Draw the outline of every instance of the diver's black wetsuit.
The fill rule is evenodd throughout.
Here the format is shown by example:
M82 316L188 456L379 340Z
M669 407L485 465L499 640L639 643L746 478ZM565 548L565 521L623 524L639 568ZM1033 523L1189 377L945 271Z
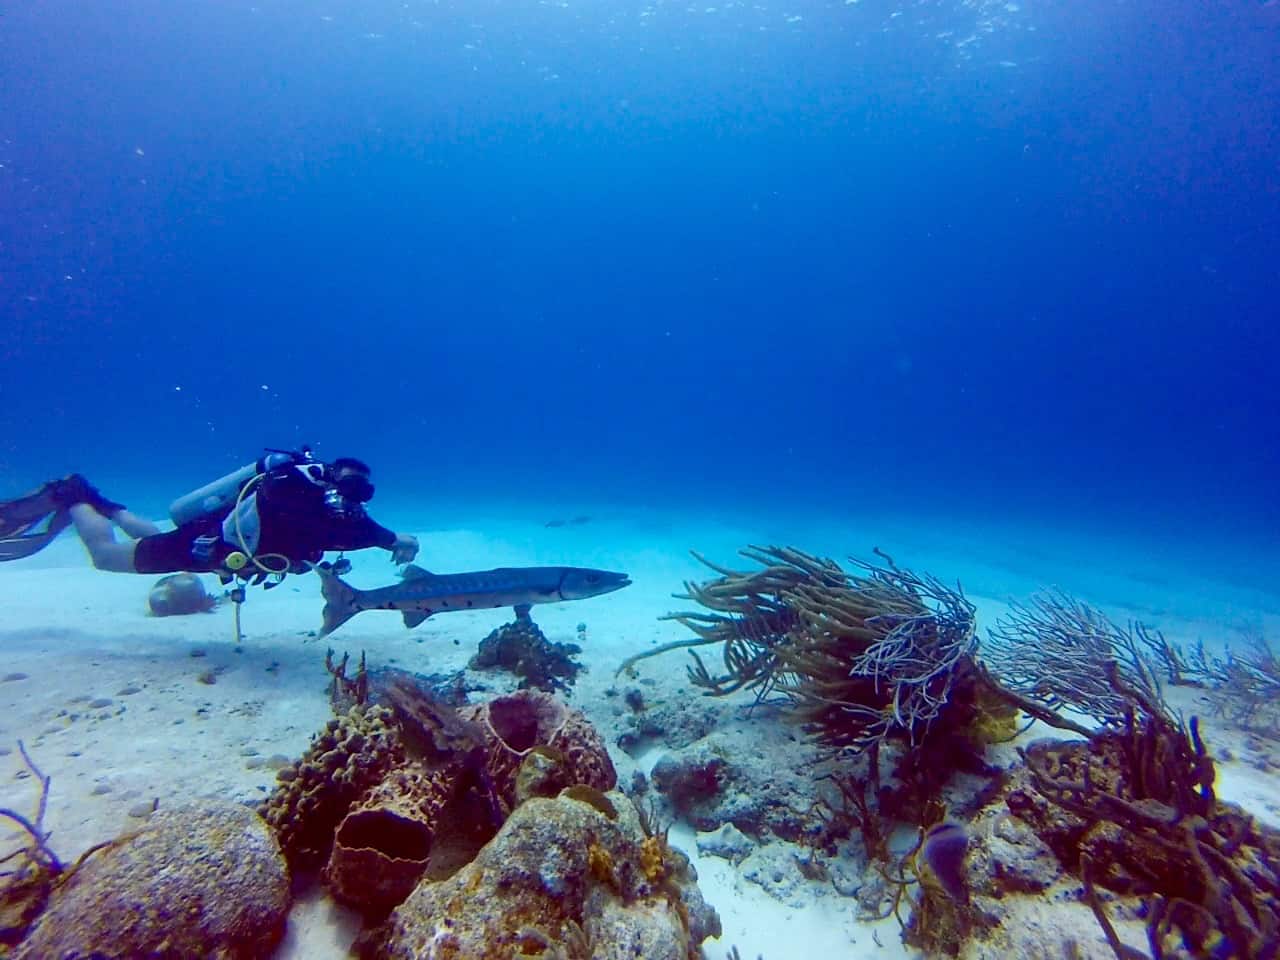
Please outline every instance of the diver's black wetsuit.
M353 550L376 546L390 549L396 541L396 534L370 518L361 504L339 498L326 499L326 489L310 482L290 468L266 474L255 489L260 523L260 538L255 552L258 556L277 555L287 557L292 571L305 570L307 564L319 562L325 551ZM169 532L139 539L134 556L134 567L137 573L207 572L220 571L228 554L240 548L235 543L222 541L222 515L193 521ZM201 537L219 538L211 552L197 549Z

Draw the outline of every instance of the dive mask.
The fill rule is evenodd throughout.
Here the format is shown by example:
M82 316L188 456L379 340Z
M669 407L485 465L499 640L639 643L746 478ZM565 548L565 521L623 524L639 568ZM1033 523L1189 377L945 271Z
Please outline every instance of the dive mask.
M357 473L352 473L344 476L334 482L334 487L343 498L356 503L367 503L374 495L375 487L368 477Z

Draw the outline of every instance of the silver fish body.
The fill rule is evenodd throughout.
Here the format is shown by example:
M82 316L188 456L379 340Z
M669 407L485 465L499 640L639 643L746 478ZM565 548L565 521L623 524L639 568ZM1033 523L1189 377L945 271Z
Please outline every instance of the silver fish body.
M458 610L487 609L511 606L518 610L534 604L583 599L608 593L630 585L631 581L626 574L587 568L569 567L496 568L491 570L438 575L411 565L404 570L402 583L370 590L358 590L324 567L314 568L321 579L325 604L320 637L326 636L357 613L373 609L401 611L406 627L415 627L434 614Z

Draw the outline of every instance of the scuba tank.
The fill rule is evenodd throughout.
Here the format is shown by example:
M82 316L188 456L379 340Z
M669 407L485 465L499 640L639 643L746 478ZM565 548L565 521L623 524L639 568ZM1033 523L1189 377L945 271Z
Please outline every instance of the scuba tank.
M285 452L271 452L262 458L224 476L173 501L169 509L170 516L175 525L181 526L196 520L223 515L233 508L245 484L262 474L299 461L299 455Z

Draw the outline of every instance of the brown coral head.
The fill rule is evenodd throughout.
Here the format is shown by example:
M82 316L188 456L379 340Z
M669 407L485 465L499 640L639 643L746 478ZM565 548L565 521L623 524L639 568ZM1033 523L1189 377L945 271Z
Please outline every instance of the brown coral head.
M496 698L487 705L487 718L490 729L506 749L518 755L523 755L536 746L549 743L564 726L568 718L568 708L554 696L538 691L522 690L510 695Z
M423 822L405 818L384 807L351 812L342 822L335 837L336 843L349 850L372 849L392 859L424 862L430 856L432 833Z

